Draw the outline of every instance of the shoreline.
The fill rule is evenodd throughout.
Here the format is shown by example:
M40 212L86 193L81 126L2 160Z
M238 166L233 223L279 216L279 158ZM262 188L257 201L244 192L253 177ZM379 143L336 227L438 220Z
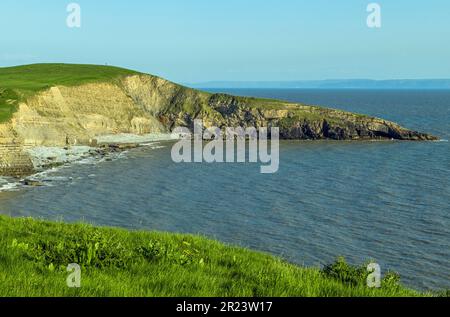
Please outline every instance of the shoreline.
M171 133L153 133L140 135L128 133L120 133L118 134L110 134L99 136L94 139L96 146L80 145L58 146L37 146L26 149L25 151L30 157L33 167L33 173L17 176L0 175L0 193L10 191L15 191L22 186L28 187L45 186L39 176L43 175L55 168L66 166L85 161L95 164L105 161L110 161L117 158L120 154L132 149L148 146L153 146L161 142L166 142L180 140ZM405 142L401 140L377 139L370 139L368 140L282 140L285 141L310 142L318 142L322 141L339 143L356 142ZM424 142L449 142L445 139Z
M299 145L297 146L302 146L302 143L305 142L312 142L310 141L301 141L295 140L297 141L293 141ZM108 168L108 166L99 165L98 168ZM342 143L339 141L331 141L331 143L336 143L334 144ZM143 151L150 151L152 150L148 150L142 149L144 150L137 150L138 152ZM26 190L34 190L32 189L23 189ZM74 167L74 169L78 169L78 167ZM68 169L72 168L69 165ZM127 140L121 140L124 142ZM364 142L364 143L368 144L365 142ZM125 144L127 143L122 143ZM123 152L118 152L121 153ZM98 167L93 167L96 168ZM372 142L371 140L370 142ZM169 142L168 144L170 144ZM431 146L430 144L429 146ZM124 151L126 151L125 149Z
M41 179L41 175L45 178L46 174L54 169L82 162L90 163L94 164L113 160L119 158L121 154L136 148L150 146L156 146L160 142L177 140L171 134L155 133L142 135L130 134L121 133L121 134L99 136L97 139L97 146L76 145L66 146L36 146L25 150L30 157L33 165L33 173L17 177L0 175L0 192L16 191L23 187L34 187L45 186L45 180Z

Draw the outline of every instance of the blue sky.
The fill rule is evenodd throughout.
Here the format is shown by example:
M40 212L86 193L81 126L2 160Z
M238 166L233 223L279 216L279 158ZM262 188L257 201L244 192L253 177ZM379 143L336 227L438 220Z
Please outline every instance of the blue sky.
M321 0L144 0L74 0L1 0L0 5L0 66L6 66L39 62L61 62L117 65L159 75L178 82L200 82L214 80L301 80L343 78L397 79L402 78L450 78L450 0L421 1L417 0L347 0L343 1ZM366 26L366 6L374 1L381 5L382 28L371 29ZM66 26L66 6L73 1L81 5L81 29L71 29Z

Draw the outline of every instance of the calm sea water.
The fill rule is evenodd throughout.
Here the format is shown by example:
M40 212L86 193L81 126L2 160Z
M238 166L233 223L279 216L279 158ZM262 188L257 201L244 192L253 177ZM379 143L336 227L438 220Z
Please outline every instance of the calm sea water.
M51 172L45 176L48 186L0 193L0 212L14 216L31 216L54 220L78 221L82 220L101 225L110 225L136 229L146 229L203 234L222 241L272 253L296 263L307 265L325 265L341 255L356 265L374 258L384 271L388 269L398 271L406 285L419 289L437 289L450 288L450 146L448 142L379 142L281 141L279 173L271 175L259 173L259 164L174 164L170 158L170 143L163 143L161 148L143 148L131 151L118 160L96 164L78 164ZM398 122L407 127L435 134L447 141L450 137L450 91L369 91L291 90L229 90L230 93L283 99L333 107L378 116Z

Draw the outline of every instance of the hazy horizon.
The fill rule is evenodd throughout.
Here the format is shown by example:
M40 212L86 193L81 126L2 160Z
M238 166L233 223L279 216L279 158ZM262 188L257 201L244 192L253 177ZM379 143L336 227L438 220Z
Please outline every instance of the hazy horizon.
M450 89L450 79L391 79L383 80L361 79L327 79L323 80L314 80L310 81L306 80L288 81L212 81L197 83L182 83L185 85L193 88L216 89L277 89L365 89L442 89L446 90Z

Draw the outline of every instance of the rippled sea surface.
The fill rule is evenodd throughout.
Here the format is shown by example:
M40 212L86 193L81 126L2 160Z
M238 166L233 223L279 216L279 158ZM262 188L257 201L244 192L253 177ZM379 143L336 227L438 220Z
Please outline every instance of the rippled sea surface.
M137 229L144 229L203 234L222 241L272 253L296 263L307 265L325 265L341 255L356 264L375 259L384 271L390 269L400 273L405 284L418 290L450 288L450 145L447 141L450 137L450 91L374 91L286 90L229 90L230 93L283 99L327 106L381 117L398 122L406 127L435 134L445 140L440 142L366 142L298 141L280 142L280 171L274 175L259 174L259 164L174 164L170 157L171 143L161 143L162 147L147 147L131 151L110 162L77 164L47 173L44 178L47 186L0 193L0 213L16 216L31 216L54 220L79 221Z

